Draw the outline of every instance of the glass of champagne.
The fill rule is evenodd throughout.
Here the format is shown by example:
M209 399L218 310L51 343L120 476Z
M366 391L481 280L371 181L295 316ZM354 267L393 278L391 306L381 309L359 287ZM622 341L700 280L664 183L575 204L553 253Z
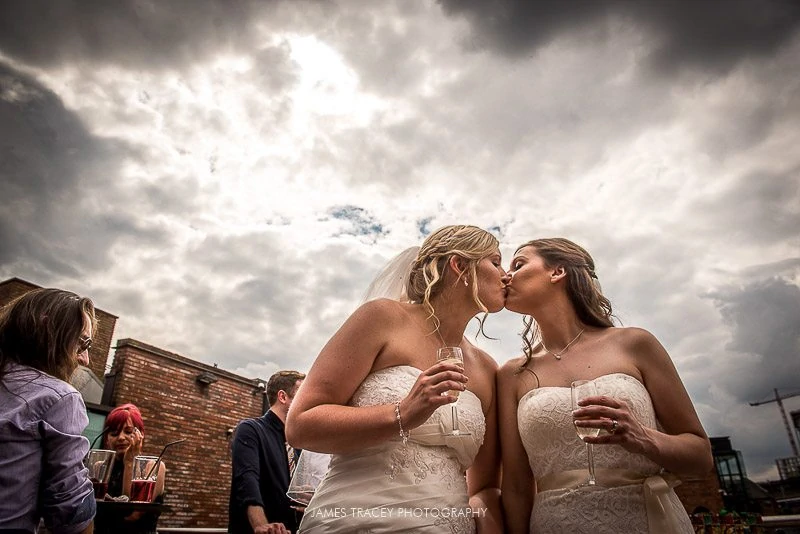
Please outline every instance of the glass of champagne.
M596 387L593 381L583 380L578 380L571 383L571 389L572 407L574 411L581 407L577 403L587 397L596 396L597 392ZM587 483L589 485L596 485L594 462L592 444L586 443L588 462L589 477ZM594 437L599 435L600 428L593 428L583 427L575 425L576 431L578 436L582 441L586 437Z
M437 354L437 362L443 362L452 363L461 367L463 372L464 363L463 362L463 355L460 347L443 347L438 349ZM449 433L454 436L463 435L471 435L468 431L461 430L459 427L458 415L456 402L451 404L451 415L453 430ZM451 390L442 394L452 396L458 398L460 390Z

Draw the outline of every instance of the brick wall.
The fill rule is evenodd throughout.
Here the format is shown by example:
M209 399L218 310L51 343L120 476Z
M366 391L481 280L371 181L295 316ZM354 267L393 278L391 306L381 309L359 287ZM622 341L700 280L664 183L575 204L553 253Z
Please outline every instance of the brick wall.
M11 278L0 283L0 305L4 305L14 299L26 293L31 290L40 287L18 278Z
M241 419L262 415L264 394L256 387L257 382L195 361L131 339L118 340L112 371L115 383L112 398L113 406L132 401L143 413L146 439L143 453L157 455L165 443L183 438L188 441L170 448L165 456L167 495L164 502L172 509L159 518L159 527L226 527L231 471L228 448L227 429L234 428ZM199 384L196 377L204 372L213 374L218 380L210 385Z
M703 507L714 513L718 513L723 507L723 503L716 471L715 469L705 479L696 479L684 481L674 489L688 513L690 514L698 507Z
M92 346L89 351L89 367L100 380L102 384L105 373L116 323L117 317L96 307L95 314L97 321L96 331L94 333Z
M89 367L102 384L109 355L117 317L96 307L97 329L93 337L93 344L89 351L90 363ZM0 307L16 298L34 289L41 288L39 286L18 278L11 278L0 283ZM91 295L81 295L87 297L91 298Z

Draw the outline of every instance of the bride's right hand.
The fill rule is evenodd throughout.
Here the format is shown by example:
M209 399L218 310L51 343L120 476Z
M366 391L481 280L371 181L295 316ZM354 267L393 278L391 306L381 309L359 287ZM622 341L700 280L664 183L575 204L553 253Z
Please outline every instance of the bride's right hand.
M440 406L452 403L457 401L457 397L445 394L451 390L465 391L469 379L463 372L463 367L452 363L439 362L421 373L412 387L409 393L400 403L400 410L403 428L410 430L423 424L433 413Z

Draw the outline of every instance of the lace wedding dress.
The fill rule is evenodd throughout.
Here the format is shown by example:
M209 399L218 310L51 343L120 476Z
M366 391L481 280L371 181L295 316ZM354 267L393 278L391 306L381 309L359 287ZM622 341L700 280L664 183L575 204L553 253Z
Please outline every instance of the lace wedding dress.
M450 436L452 428L449 405L442 406L421 426L412 430L407 445L403 445L398 434L397 439L350 454L333 455L328 473L318 487L307 508L299 530L303 534L340 533L399 533L408 532L454 534L475 533L474 517L468 503L465 470L472 462L483 441L485 423L480 401L473 393L467 391L461 393L458 403L459 425L471 435ZM374 372L367 376L351 399L351 406L368 406L394 403L407 395L421 371L411 366L396 366Z
M529 392L520 400L518 408L518 423L521 436L538 487L530 522L530 532L542 533L597 534L692 533L693 529L687 514L672 488L675 484L673 476L660 474L660 467L642 455L633 454L617 445L594 445L594 456L598 483L595 487L584 485L588 477L586 445L576 435L571 415L571 392L569 387L542 387ZM633 413L644 426L656 429L658 424L648 390L636 379L626 374L616 373L599 377L594 381L599 394L622 400L628 403Z

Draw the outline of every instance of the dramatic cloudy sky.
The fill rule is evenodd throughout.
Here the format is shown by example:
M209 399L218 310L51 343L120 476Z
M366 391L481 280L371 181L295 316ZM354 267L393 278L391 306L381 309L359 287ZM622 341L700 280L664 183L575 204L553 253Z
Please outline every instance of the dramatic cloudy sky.
M93 297L100 307L119 316L116 338L131 337L251 377L266 377L278 368L307 369L323 344L358 303L370 279L388 259L441 225L465 221L489 229L499 237L507 261L519 243L535 237L566 236L586 246L596 257L599 277L622 322L651 329L670 351L710 435L731 436L753 478L777 477L773 459L792 455L776 403L750 407L773 393L800 391L800 6L789 0L732 0L715 2L407 1L47 1L0 2L0 278L19 277L39 285L63 287ZM520 317L503 311L488 320L488 333L500 341L478 340L501 363L519 354ZM786 399L787 410L800 410L800 396Z

